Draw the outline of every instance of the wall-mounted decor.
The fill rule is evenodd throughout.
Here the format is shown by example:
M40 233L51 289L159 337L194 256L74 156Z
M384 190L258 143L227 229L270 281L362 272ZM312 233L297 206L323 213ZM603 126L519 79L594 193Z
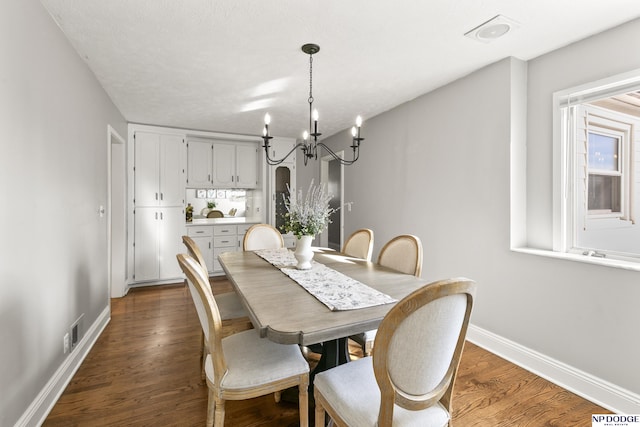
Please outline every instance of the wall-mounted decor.
M197 189L196 192L196 198L207 198L207 190L203 189Z

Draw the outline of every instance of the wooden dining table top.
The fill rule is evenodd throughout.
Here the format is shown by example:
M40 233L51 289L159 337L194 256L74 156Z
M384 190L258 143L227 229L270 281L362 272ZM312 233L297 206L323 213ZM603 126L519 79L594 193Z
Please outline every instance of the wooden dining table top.
M302 287L274 266L251 251L243 252L227 252L219 255L219 261L249 314L250 320L261 336L282 344L292 344L309 345L346 337L369 330L376 329L386 314L396 303L392 303L372 307L342 311L332 311ZM350 257L329 249L314 248L314 261L321 263L394 298L399 300L426 284L424 280L383 267L374 263Z

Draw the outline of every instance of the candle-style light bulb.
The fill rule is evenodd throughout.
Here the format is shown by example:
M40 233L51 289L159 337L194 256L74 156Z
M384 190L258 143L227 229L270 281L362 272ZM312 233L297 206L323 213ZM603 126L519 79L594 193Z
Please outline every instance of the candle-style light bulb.
M362 124L362 120L361 116L357 116L356 121L356 125L359 129L360 128Z
M317 122L319 118L319 114L317 109L314 109L312 114L313 120Z
M271 118L269 114L270 113L266 113L264 117L264 121L265 125L269 125L271 120Z
M354 125L351 129L352 138L353 136L355 139L357 132L356 128Z
M308 136L309 136L308 132L305 130L303 133L303 140L306 142L308 140Z
M264 128L263 126L263 130L262 134L263 136L267 136L267 130L266 125Z

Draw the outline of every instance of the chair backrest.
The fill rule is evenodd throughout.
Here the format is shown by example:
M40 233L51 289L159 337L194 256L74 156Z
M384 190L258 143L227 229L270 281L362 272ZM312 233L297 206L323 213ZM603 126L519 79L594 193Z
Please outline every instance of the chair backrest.
M344 245L341 252L352 257L364 259L370 262L372 254L374 238L373 231L369 229L359 229L350 235Z
M207 214L207 218L223 218L224 216L223 212L219 210L212 210Z
M205 272L194 258L187 254L178 254L177 257L179 264L187 279L187 283L209 348L213 363L214 370L215 386L220 385L222 379L227 371L227 367L221 343L222 337L222 322L219 311L210 287L208 278Z
M203 256L199 248L194 240L190 236L183 235L182 240L187 249L189 255L193 258L207 271L207 266Z
M378 257L378 264L406 274L411 274L420 278L422 268L423 256L423 251L421 241L417 236L411 235L400 235L395 237L385 244L381 250Z
M435 282L424 286L403 299L392 308L379 325L373 349L373 364L375 377L381 392L381 403L377 425L384 426L391 425L394 403L407 410L421 410L440 402L451 414L451 400L455 378L463 348L477 285L469 279L458 278Z
M280 232L274 227L269 224L255 224L249 228L245 234L243 241L243 250L247 251L263 249L275 249L284 247L284 241Z

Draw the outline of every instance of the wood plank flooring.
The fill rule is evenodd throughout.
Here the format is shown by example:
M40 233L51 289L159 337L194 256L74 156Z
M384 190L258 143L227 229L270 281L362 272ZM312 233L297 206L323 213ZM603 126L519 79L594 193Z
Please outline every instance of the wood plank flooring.
M44 426L200 426L205 424L208 386L200 377L200 327L188 289L182 284L132 289L126 297L112 300L112 319L46 420ZM591 414L609 412L468 342L462 358L454 394L453 425L461 427L568 426L591 426ZM254 426L292 427L298 425L297 405L285 402L275 403L273 395L249 400L227 403L225 426L243 427ZM247 319L223 324L225 334L251 327ZM218 279L213 282L215 293L230 290L230 284L225 280ZM361 357L362 353L357 346L351 346L352 357ZM312 366L318 359L312 353L309 357Z

